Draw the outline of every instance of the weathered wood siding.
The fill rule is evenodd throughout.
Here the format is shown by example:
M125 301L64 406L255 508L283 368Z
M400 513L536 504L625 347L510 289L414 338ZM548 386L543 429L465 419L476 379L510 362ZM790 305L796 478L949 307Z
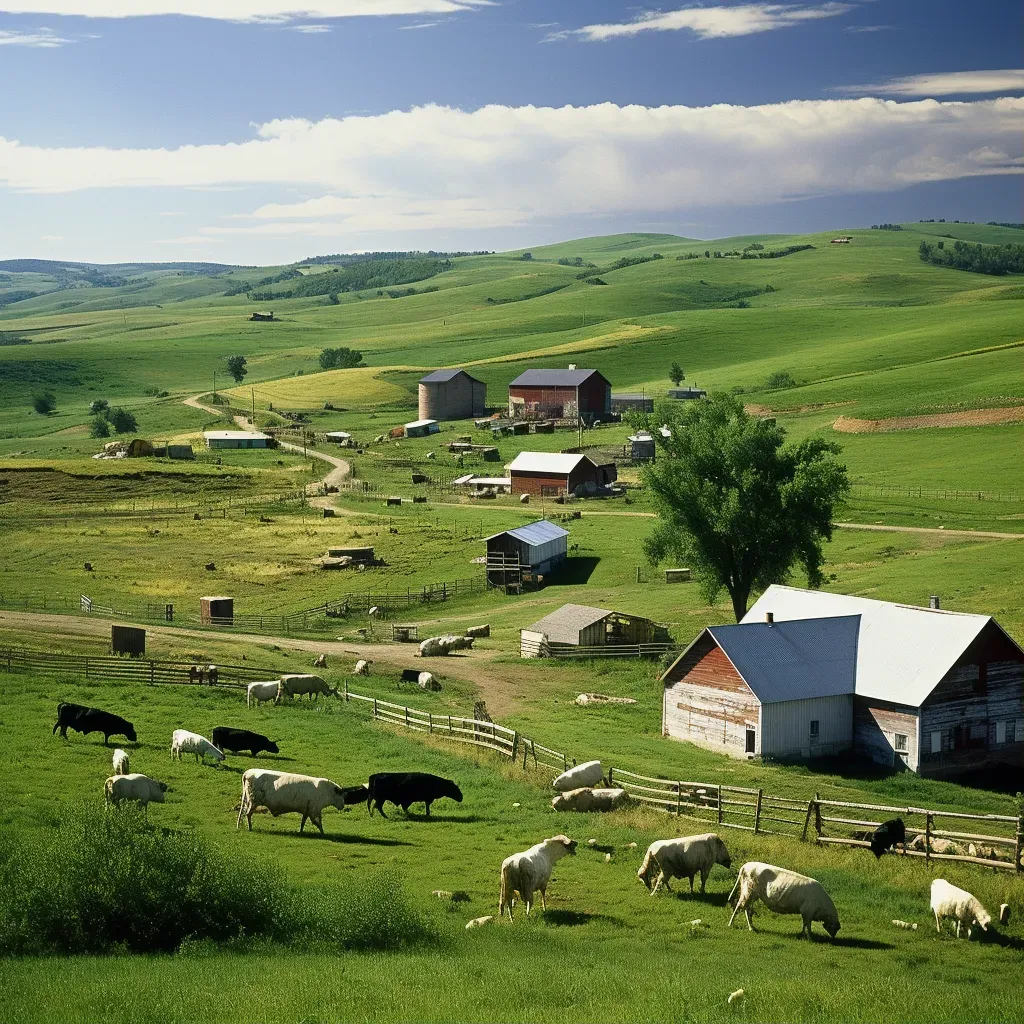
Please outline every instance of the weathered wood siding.
M453 420L482 415L486 405L486 385L463 371L448 381L436 381L425 384L421 382L418 387L418 410L420 419Z
M1024 765L1024 656L997 626L990 623L929 696L921 709L921 774L934 776L954 775L996 764Z
M912 771L918 771L918 709L911 707L856 695L854 699L854 746L858 753L878 763L896 767L898 761ZM907 751L896 753L896 737L900 735L907 737Z
M766 704L761 707L761 724L760 751L762 756L785 760L803 760L835 755L851 749L853 745L853 695L828 696ZM817 735L812 735L811 722L817 722Z
M704 637L674 667L666 678L663 708L663 734L742 759L747 756L746 741L748 728L755 731L755 755L761 752L760 706L755 696L723 653L709 637Z

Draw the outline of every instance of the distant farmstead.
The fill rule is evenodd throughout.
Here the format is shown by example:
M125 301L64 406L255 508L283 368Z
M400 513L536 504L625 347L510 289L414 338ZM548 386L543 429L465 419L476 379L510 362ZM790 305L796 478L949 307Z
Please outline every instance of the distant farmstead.
M242 431L221 430L217 431L208 431L204 433L205 442L208 449L244 449L267 448L272 446L272 440L269 435L258 431Z
M617 477L614 464L597 466L587 455L544 452L521 452L508 467L512 493L554 498L560 496L594 494L599 487L609 484Z
M668 389L667 396L672 399L681 400L693 400L706 397L707 393L706 390L694 387L677 387Z
M493 535L486 539L486 558L488 582L495 586L507 586L521 583L523 574L542 577L548 575L564 562L567 556L567 543L568 531L544 519L530 524Z
M636 647L640 645L666 642L668 638L664 628L645 618L602 608L572 604L566 604L521 631L521 656L525 658L579 654L581 649L592 648Z
M420 378L418 390L418 414L421 419L456 420L482 416L486 407L486 385L462 369L440 369Z
M273 311L261 311L259 312L253 312L250 317L250 321L261 322L271 322L275 319Z
M509 384L509 416L515 419L582 419L587 422L608 418L612 410L611 385L597 369L535 369L527 370Z
M432 419L422 419L404 424L404 435L407 437L420 437L439 432L440 428L436 420Z

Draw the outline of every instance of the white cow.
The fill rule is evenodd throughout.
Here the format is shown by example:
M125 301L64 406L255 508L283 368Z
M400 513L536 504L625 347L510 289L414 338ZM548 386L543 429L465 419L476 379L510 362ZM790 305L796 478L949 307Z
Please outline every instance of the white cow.
M805 934L810 940L812 922L821 921L832 940L840 928L838 914L831 899L818 881L801 874L761 862L748 862L742 866L729 899L739 890L739 897L729 921L730 928L738 910L743 909L749 928L752 932L751 909L760 900L769 909L779 914L799 914L803 920L801 936Z
M285 697L291 699L297 696L308 695L312 701L321 694L338 696L338 688L333 688L320 676L309 674L285 674L280 677L278 696L279 701Z
M721 864L728 869L732 863L726 846L717 834L709 833L694 836L655 841L648 848L641 866L637 873L638 877L654 895L662 885L670 892L670 880L674 877L689 879L691 894L694 890L694 878L699 874L701 881L701 893L706 892L706 880L715 864Z
M261 681L249 683L247 687L247 706L251 707L254 703L258 706L261 702L269 702L277 699L281 680L272 680L270 681Z
M332 806L343 810L347 804L366 799L366 785L345 789L324 778L259 769L248 769L242 775L242 793L236 828L240 827L241 817L246 816L248 830L252 832L252 815L257 807L266 807L274 817L293 812L301 814L300 834L303 830L307 818L324 834L321 818L324 809Z
M500 877L499 918L507 907L511 921L516 890L520 893L528 916L533 905L533 893L539 890L542 900L542 908L546 911L546 891L555 862L567 855L575 855L577 843L560 834L544 841L523 852L509 856L502 863Z
M428 672L420 672L417 678L417 682L419 687L429 691L438 691L442 689L441 684L437 681L432 673Z
M360 676L369 676L371 661L361 659L356 662L353 672L353 675Z
M941 931L941 923L947 916L956 920L956 936L960 938L963 925L967 925L967 937L970 941L975 924L986 932L991 921L991 916L972 894L951 884L943 879L934 879L931 885L931 909L935 917L937 931Z
M208 755L216 762L222 761L226 755L210 741L201 735L182 729L177 729L172 733L171 757L180 761L183 753L193 753L197 762L202 758L204 762Z
M628 802L629 796L625 790L616 788L604 789L592 789L584 787L560 793L552 799L552 808L557 811L597 812L611 811Z
M601 761L590 761L575 766L569 769L554 779L552 785L554 789L560 792L566 792L583 787L591 787L601 783L603 776Z
M124 775L128 775L130 770L128 753L124 750L120 748L116 748L113 754L112 761L113 773L115 776Z
M116 805L125 800L138 803L143 809L147 808L149 802L164 803L167 785L142 774L113 775L105 780L104 789L106 803Z

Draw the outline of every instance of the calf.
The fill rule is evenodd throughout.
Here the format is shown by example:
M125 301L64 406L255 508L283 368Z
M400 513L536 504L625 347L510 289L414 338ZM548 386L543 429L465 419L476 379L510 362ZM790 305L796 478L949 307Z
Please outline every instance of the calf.
M542 900L542 908L546 911L546 889L549 883L554 864L564 856L575 855L577 843L564 835L556 835L524 851L505 858L501 866L500 877L499 918L507 908L511 922L516 891L520 892L528 917L533 904L533 893L539 890Z
M246 730L227 727L214 727L212 734L213 745L223 751L234 753L247 750L254 758L262 751L278 755L279 751L277 743L258 733Z
M870 848L874 854L878 858L898 844L906 845L906 835L904 822L899 817L882 823L872 834L870 838Z
M104 736L104 745L108 744L111 735L123 735L131 742L137 742L137 734L132 724L123 718L108 712L80 705L62 702L57 706L57 720L51 732L56 733L59 728L61 736L66 739L68 727L85 735L94 732L101 732Z
M114 752L112 760L113 773L115 776L126 775L130 774L130 763L128 753L120 748L116 748Z
M385 802L394 803L407 813L410 804L424 802L426 809L426 815L429 819L431 803L438 799L447 797L462 803L463 794L455 782L427 773L410 772L406 773L376 773L370 776L367 785L368 810L371 815L375 808L386 818L383 808Z
M170 750L171 758L180 761L183 753L193 753L197 762L202 758L204 762L208 755L216 762L222 761L225 755L220 749L204 737L184 729L175 729L172 735L172 742Z

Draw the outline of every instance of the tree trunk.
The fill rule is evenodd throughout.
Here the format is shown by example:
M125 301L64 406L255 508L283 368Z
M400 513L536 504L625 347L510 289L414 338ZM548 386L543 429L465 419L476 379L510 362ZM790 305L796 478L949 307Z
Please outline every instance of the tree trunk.
M735 586L729 588L730 595L732 600L734 614L737 624L741 621L743 617L746 613L749 595L749 587Z

